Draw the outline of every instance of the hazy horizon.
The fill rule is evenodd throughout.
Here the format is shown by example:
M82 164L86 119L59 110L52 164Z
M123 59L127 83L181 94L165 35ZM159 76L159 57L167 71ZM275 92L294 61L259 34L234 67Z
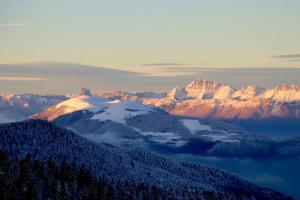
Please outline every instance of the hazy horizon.
M0 93L75 93L82 87L89 87L96 93L113 90L134 91L166 91L175 86L182 86L196 79L205 79L212 80L238 87L250 84L265 87L272 87L282 84L299 84L300 70L300 26L299 22L300 14L300 1L289 0L243 1L204 1L192 0L187 2L178 0L154 1L133 0L127 1L77 1L60 0L48 1L27 0L29 1L5 0L0 2L0 75Z
M162 92L167 91L176 86L184 86L194 80L201 79L216 81L224 84L228 84L235 88L239 88L245 86L252 85L269 88L285 84L300 84L300 68L214 68L202 68L192 67L188 68L180 66L162 66L160 69L163 73L144 73L129 71L71 63L49 62L41 63L13 64L0 64L0 94L25 93L60 94L77 94L81 87L88 87L96 94L104 92L118 90L132 92L141 92L145 91ZM164 75L164 71L173 73L175 75Z

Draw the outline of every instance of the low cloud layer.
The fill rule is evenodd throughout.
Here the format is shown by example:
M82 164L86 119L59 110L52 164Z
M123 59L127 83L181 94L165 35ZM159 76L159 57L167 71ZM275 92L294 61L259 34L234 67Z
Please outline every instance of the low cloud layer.
M288 61L292 62L300 62L300 57L299 59L294 59Z
M0 23L0 27L19 27L26 26L30 26L33 24L29 23Z
M184 65L186 64L178 63L167 62L165 63L154 63L142 64L142 66L179 66Z
M49 80L49 78L39 77L32 77L16 76L0 76L0 80L7 81L38 81L45 80Z
M210 71L214 69L196 67L180 66L176 66L174 67L164 67L163 66L162 71L167 72L194 72L205 71L210 70Z
M276 58L284 60L290 62L300 62L300 54L284 54L280 55L275 55L271 57Z
M279 55L271 56L274 58L289 59L293 59L300 58L300 54L281 54L283 55Z

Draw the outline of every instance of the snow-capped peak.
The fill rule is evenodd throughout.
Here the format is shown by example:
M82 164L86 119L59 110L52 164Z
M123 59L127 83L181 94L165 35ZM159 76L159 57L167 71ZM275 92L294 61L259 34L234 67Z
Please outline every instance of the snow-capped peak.
M237 98L241 100L247 100L255 97L262 94L264 91L265 93L265 89L260 87L252 86L246 86L248 87L244 87L239 90L238 90L233 94L233 98Z
M263 98L272 99L276 101L284 102L288 102L299 101L300 99L300 86L298 85L289 85L285 84L283 85L282 85L273 89L269 89L260 96Z
M234 90L234 89L227 85L223 85L219 83L214 81L202 80L201 79L199 80L194 81L185 87L185 91L189 97L201 99L213 99L211 98L217 99L221 99L228 98Z

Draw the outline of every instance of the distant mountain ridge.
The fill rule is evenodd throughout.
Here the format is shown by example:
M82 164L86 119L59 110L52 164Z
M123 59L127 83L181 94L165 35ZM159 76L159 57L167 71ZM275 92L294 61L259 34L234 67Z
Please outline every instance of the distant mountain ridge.
M116 99L129 100L127 99L138 101L144 104L157 106L172 114L177 115L203 118L226 119L238 119L242 120L253 119L268 119L277 118L300 119L300 85L283 85L270 89L266 89L254 86L248 86L240 89L236 89L228 85L221 84L215 81L201 80L196 80L182 88L176 87L165 93L165 95L154 95L145 97L140 93L124 93L120 92L114 96L112 92L110 96L106 95L104 96Z
M257 120L284 119L300 120L300 85L282 85L271 89L267 89L255 86L249 86L237 89L230 86L213 81L203 80L197 80L192 82L185 87L175 87L167 92L156 93L154 92L140 92L134 93L118 91L112 92L107 92L95 96L110 100L130 100L139 102L146 105L152 105L160 108L171 114L176 115L202 118L206 118L226 120ZM0 122L6 122L22 120L51 106L74 96L62 95L15 94L11 95L0 95ZM92 96L91 91L87 88L82 88L81 95Z
M67 99L68 97L64 95L51 95L31 94L13 94L9 95L0 95L0 123L11 122L22 120L26 119L29 116L41 111L46 108L53 105L58 103Z

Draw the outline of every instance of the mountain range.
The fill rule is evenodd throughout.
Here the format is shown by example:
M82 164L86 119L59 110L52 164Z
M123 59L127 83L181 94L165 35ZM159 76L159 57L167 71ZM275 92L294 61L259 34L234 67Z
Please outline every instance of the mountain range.
M113 100L128 100L137 101L146 105L153 105L160 108L173 115L225 120L245 121L252 120L261 121L281 119L282 120L299 120L300 116L300 85L282 85L271 89L267 89L255 86L249 86L237 89L230 86L213 81L203 80L196 80L182 88L176 87L167 92L138 92L134 93L118 91L112 92L106 92L95 96ZM0 121L8 121L19 120L29 116L70 97L70 95L49 95L27 94L15 94L11 95L0 95ZM20 118L13 116L13 113L20 109Z
M196 80L182 88L176 87L165 93L138 93L118 92L106 93L99 95L102 97L117 99L134 100L138 101L144 104L157 106L174 115L187 116L201 118L207 118L231 120L244 120L253 119L258 120L284 118L285 119L300 119L300 85L282 85L271 89L267 89L255 86L249 86L238 89L214 81L202 80Z
M299 142L298 138L277 142L272 138L257 134L251 129L259 129L265 131L279 130L281 135L286 133L277 127L280 125L287 129L298 133L300 129L299 122L300 105L299 96L299 86L293 85L288 85L267 89L251 86L239 90L213 81L197 80L182 88L177 87L166 93L158 93L150 92L140 93L116 92L106 93L99 95L93 95L89 89L83 88L79 95L46 95L26 94L1 96L0 122L6 122L22 120L28 118L48 120L72 130L76 133L96 142L107 142L118 146L151 150L156 152L189 153L198 155L251 157L276 155L282 156L299 155ZM243 126L235 120L247 124ZM261 126L261 122L266 123ZM280 120L275 122L271 120Z
M299 144L299 139L294 139L286 143L275 142L271 139L265 137L252 134L233 124L218 121L171 115L163 110L154 106L143 104L137 101L127 100L114 100L92 96L91 92L87 91L87 95L81 95L74 97L50 107L39 113L32 116L31 119L44 119L55 123L71 130L78 134L95 142L107 142L122 147L133 149L151 150L160 153L187 153L199 155L220 156L254 157L275 156L296 156L300 154L298 146L290 144ZM288 151L283 149L289 149Z

